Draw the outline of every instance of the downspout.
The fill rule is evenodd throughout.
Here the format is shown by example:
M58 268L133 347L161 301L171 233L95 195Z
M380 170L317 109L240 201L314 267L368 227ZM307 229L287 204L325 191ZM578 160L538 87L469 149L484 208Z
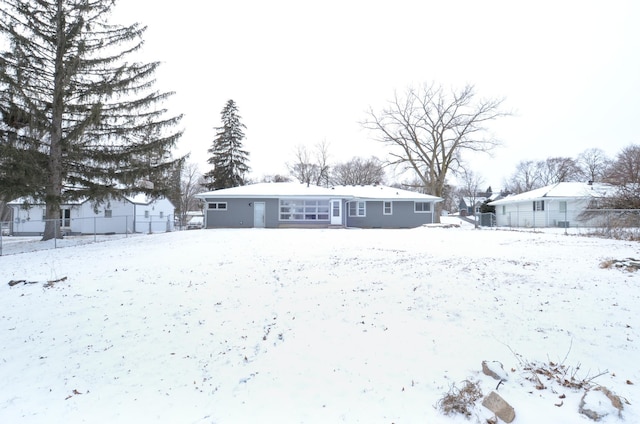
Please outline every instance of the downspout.
M131 202L133 203L133 221L132 234L134 234L136 229L136 225L137 209L136 211L137 206L136 203Z

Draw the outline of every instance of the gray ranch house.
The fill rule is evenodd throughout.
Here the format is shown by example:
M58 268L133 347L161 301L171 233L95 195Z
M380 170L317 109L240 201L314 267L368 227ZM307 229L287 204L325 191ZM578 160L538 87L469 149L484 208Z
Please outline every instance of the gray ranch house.
M204 201L205 228L284 228L288 227L309 228L346 227L369 228L411 228L434 222L435 204L443 199L433 196L385 186L339 186L328 188L297 183L261 183L212 191L195 195Z

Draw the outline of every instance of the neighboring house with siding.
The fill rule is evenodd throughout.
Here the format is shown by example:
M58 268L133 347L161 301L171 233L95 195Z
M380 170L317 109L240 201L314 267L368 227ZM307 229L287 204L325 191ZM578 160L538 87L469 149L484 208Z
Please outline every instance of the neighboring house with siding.
M172 231L174 226L174 205L167 199L152 199L142 194L134 197L127 197L117 200L112 200L96 205L90 199L61 205L60 210L60 229L63 234L71 235L90 234L116 234L161 232ZM43 234L45 225L45 204L22 198L7 203L12 210L10 234L17 236L38 236Z
M490 206L495 206L495 212L497 226L515 227L568 227L581 226L586 223L580 221L580 215L593 204L594 200L600 199L613 194L614 188L609 185L600 183L563 182L515 195L508 196L489 203Z
M478 193L476 197L464 196L460 197L458 204L458 208L460 215L464 216L469 215L474 215L481 212L480 211L483 203L497 200L503 197L501 193Z
M329 188L297 183L261 183L201 193L195 196L205 201L205 228L253 228L257 227L276 228L290 227L313 228L340 227L378 228L411 228L434 222L435 204L443 200L438 197L385 186L338 186Z

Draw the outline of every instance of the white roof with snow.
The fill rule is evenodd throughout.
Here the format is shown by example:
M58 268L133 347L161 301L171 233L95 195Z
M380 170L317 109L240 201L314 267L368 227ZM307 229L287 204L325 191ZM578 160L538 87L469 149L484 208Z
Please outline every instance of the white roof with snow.
M141 205L146 205L150 204L159 199L155 199L143 193L138 194L133 196L124 196L123 198L131 203ZM21 197L8 202L9 205L23 204L26 203L30 205L43 205L46 203L41 200L37 200L37 201L30 197ZM83 198L76 200L68 201L61 204L63 205L80 205L86 202L92 200L87 197L83 197Z
M601 183L565 182L555 184L515 195L508 196L502 199L489 203L491 206L538 200L543 200L548 198L561 199L590 198L605 197L613 192L613 186Z
M401 189L378 185L352 186L337 186L329 188L298 183L260 183L212 191L198 194L197 198L242 198L246 197L259 198L308 197L345 198L380 200L398 200L429 201L438 202L443 200L438 197Z

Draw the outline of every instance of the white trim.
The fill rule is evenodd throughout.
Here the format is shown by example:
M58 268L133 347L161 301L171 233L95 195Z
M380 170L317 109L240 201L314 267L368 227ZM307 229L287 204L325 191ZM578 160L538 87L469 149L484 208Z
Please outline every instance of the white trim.
M219 211L228 211L227 202L208 202L207 205L207 210L210 211L214 211L218 212ZM213 208L212 205L217 205ZM225 206L221 207L219 207L223 205Z
M367 202L363 200L355 200L348 202L348 216L351 217L366 217L366 204ZM355 214L352 213L351 206L351 205L355 204Z
M329 201L330 225L342 225L342 199L333 199Z
M328 199L316 198L281 198L278 202L278 220L282 222L295 222L299 221L312 222L326 222L330 221L331 207L331 203Z
M388 200L384 200L382 203L383 207L383 215L393 215L393 201ZM387 208L386 204L388 203L389 205L389 212L387 212Z
M431 203L433 202L423 201L414 201L414 213L432 213L432 208ZM428 205L428 209L426 210L417 210L417 205L420 204L424 204Z

